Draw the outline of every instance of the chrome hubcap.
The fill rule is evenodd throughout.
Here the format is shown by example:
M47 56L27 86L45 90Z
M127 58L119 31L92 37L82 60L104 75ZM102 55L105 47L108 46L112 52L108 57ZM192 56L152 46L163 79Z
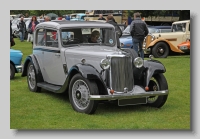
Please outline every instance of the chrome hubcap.
M152 91L156 91L160 90L159 85L156 79L154 78L151 79L152 86L148 86L153 89L152 90ZM158 98L158 96L152 96L148 98L148 103L154 103Z
M159 52L163 54L164 52L165 51L161 48L160 47Z
M88 107L90 100L89 101L89 96L90 92L88 87L86 83L82 80L78 80L73 84L72 91L72 97L73 101L76 106L77 107L82 110L86 109Z

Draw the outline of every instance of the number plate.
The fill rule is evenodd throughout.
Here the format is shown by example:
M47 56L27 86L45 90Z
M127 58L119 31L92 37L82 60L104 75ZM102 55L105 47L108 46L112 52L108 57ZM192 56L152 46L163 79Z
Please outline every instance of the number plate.
M145 97L143 98L138 98L128 99L124 99L118 100L118 106L132 105L145 104L147 103L147 98Z

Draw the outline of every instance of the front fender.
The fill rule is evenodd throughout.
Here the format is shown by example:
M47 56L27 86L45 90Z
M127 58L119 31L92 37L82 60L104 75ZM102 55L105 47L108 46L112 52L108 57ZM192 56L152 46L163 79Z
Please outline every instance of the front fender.
M157 38L159 39L156 39L153 41L147 46L145 47L147 48L155 46L155 44L159 43L160 42L164 42L169 45L169 46L171 50L171 51L181 53L185 53L179 49L175 46L169 41L167 39L161 38Z
M36 77L38 80L38 82L42 82L43 81L43 77L38 63L36 56L33 54L32 54L28 56L27 57L25 60L22 70L22 74L21 75L22 77L27 76L27 70L29 62L32 62L34 66L36 73Z
M153 75L159 73L165 73L166 71L166 70L163 64L160 62L156 60L144 60L144 66L147 70L146 71L146 81L145 79L146 83L145 83L147 87L148 85L150 80Z
M60 93L64 92L68 89L71 78L76 74L79 73L85 78L91 80L95 80L97 84L100 94L107 94L107 88L100 74L92 65L86 64L79 64L75 65L70 69L66 80L64 84L61 89L60 89L58 93Z

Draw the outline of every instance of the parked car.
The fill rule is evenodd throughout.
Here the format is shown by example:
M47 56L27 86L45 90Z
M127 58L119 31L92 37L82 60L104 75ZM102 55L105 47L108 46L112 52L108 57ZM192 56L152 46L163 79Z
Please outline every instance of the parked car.
M123 32L123 34L121 38L120 37L121 47L124 48L132 48L133 46L132 40L132 36L130 34L130 26L129 24ZM147 27L149 31L149 34L159 33L163 32L161 33L166 32L171 32L171 26L150 26L148 25Z
M86 22L78 21L74 22L68 21L56 21L45 22L38 24L35 29L33 45L33 53L26 58L23 68L22 77L27 76L27 82L29 90L33 92L40 92L42 88L55 93L68 93L70 102L74 110L82 113L91 114L95 112L99 103L108 102L112 101L117 102L119 106L132 105L137 105L142 104L158 108L162 107L165 103L169 94L167 81L163 73L167 72L164 66L161 62L154 60L142 60L133 49L120 49L120 45L117 32L115 34L115 30L114 26L108 23L84 21ZM91 39L88 39L93 31L97 31L101 34ZM97 42L91 43L87 40L93 40L97 38ZM67 33L74 34L67 37Z
M85 21L85 19L84 19L86 15L83 13L77 13L75 18L73 18L72 14L70 20L71 21Z
M10 15L10 20L12 21L15 17L17 15Z
M172 24L171 32L163 33L157 33L149 34L144 41L144 43L143 50L144 50L146 54L152 54L154 57L165 58L171 53L176 53L180 54L184 53L183 51L178 48L178 45L183 42L184 42L188 39L190 39L190 20L186 20L182 21L178 21L173 23Z
M22 61L23 53L19 50L10 49L10 79L13 79L15 75L15 73L21 73L22 71L22 67L21 63Z
M186 41L181 43L181 44L178 45L178 48L182 51L186 53L190 53L190 40L186 40Z

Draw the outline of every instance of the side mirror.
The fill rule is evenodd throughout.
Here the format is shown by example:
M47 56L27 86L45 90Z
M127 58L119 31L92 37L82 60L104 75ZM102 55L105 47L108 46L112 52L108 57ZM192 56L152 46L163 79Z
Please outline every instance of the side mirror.
M116 34L115 32L116 36L117 48L121 49L119 48L122 48L120 46L119 35L117 31L116 30Z

